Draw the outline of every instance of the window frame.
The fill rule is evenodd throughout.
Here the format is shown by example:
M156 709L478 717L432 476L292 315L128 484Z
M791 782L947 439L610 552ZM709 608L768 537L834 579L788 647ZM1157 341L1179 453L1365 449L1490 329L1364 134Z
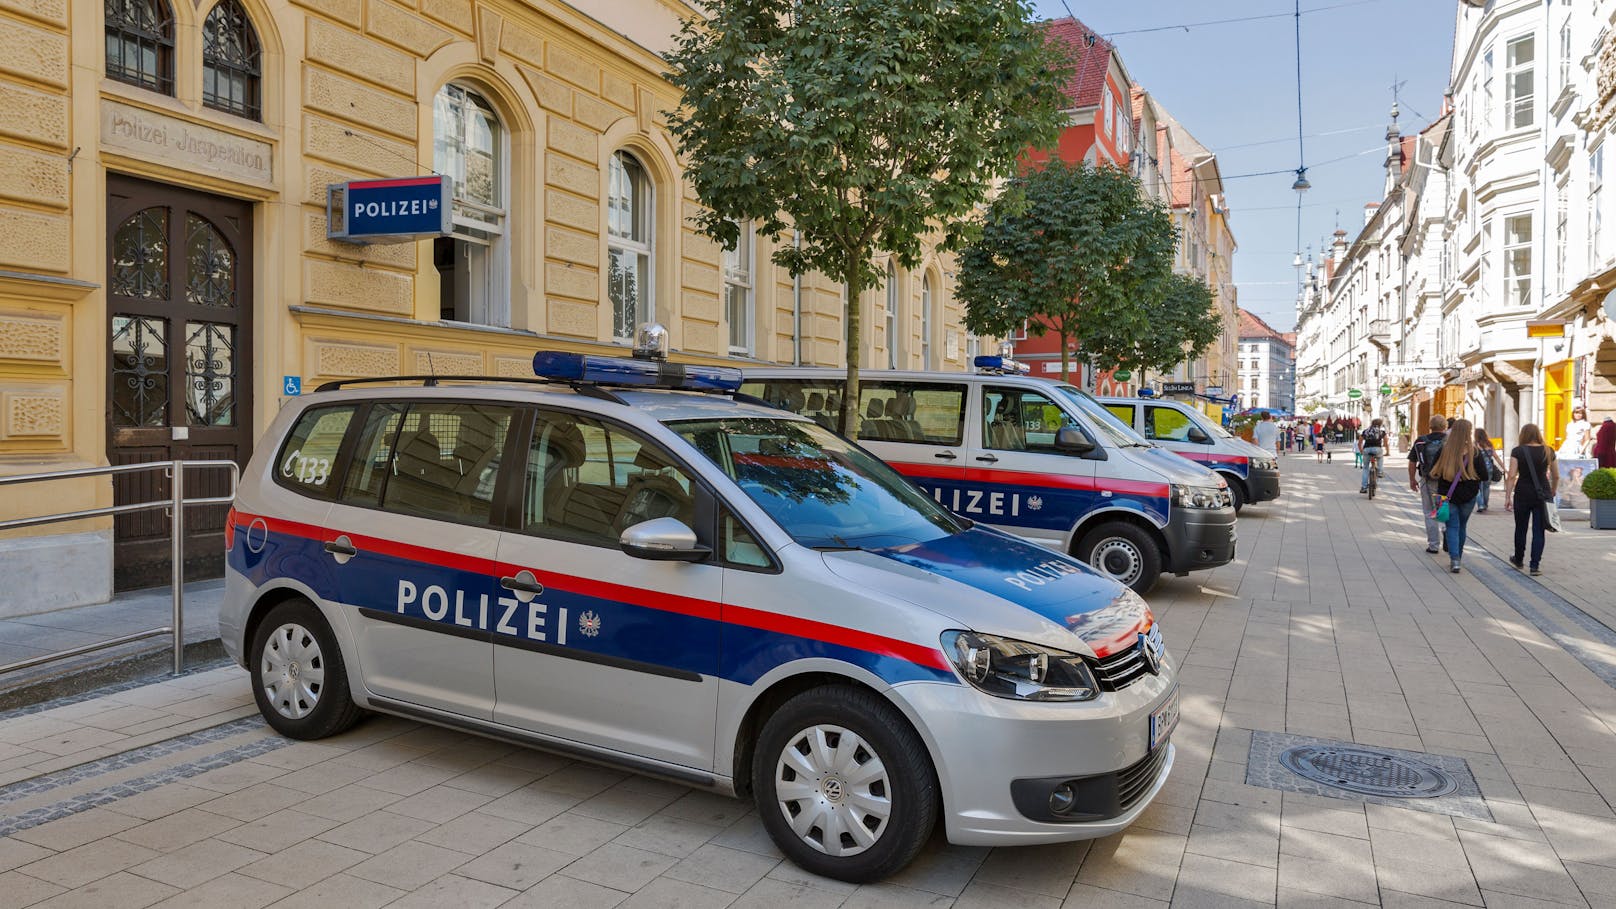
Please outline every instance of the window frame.
M934 318L934 304L931 272L927 271L922 274L921 291L921 345L922 369L928 371L934 370L932 334Z
M629 148L616 148L608 156L604 230L608 266L606 270L607 295L612 307L612 341L618 343L632 343L637 326L656 320L656 223L657 189L655 181L641 154ZM637 304L643 302L643 312L637 312L625 335L617 333L619 299L612 298L612 283L608 267L615 248L624 254L643 258L645 266L640 285L641 294ZM623 166L624 179L630 192L627 208L630 224L630 234L626 236L613 230L612 221L616 198L614 186L616 169L624 159L634 164L633 170ZM636 197L643 192L644 206L636 206ZM633 238L634 229L642 231L643 239Z
M885 332L885 344L887 351L888 370L896 370L899 366L899 354L897 341L898 331L898 300L897 275L894 263L889 259L887 264L885 284L884 320Z
M752 356L755 349L756 253L751 221L738 222L739 236L735 250L721 250L722 277L728 338L727 349L730 355ZM740 296L740 318L729 308L731 288L735 288ZM746 343L736 345L737 333Z
M433 170L451 177L452 234L440 239L450 241L453 256L459 256L464 249L468 264L453 263L449 274L456 277L460 268L465 267L468 282L476 278L469 265L469 247L480 247L485 258L481 267L482 298L479 302L476 291L468 287L463 320L456 304L455 318L443 320L440 287L440 320L460 324L508 328L511 323L510 271L511 171L510 129L486 90L476 83L448 80L433 95ZM466 163L472 150L465 130L473 110L479 110L496 128L491 143L493 198L499 205L490 205L461 192L468 180ZM439 99L447 92L462 92L458 154L451 148L440 161L441 139L437 114ZM444 272L433 262L442 282Z
M1505 43L1505 59L1504 72L1505 84L1503 114L1505 131L1530 128L1536 124L1536 97L1537 83L1535 70L1537 61L1535 33L1528 33L1509 40ZM1511 62L1518 46L1527 45L1532 57L1524 63ZM1530 83L1524 96L1519 94L1516 83L1523 76ZM1527 122L1519 122L1523 111Z
M1533 261L1533 245L1535 241L1534 220L1532 213L1528 211L1503 216L1501 243L1503 265L1501 272L1504 284L1505 306L1512 308L1532 307L1532 294L1535 288L1534 280L1536 276ZM1526 225L1525 239L1510 243L1511 225L1524 221ZM1515 270L1515 254L1525 251L1527 266L1524 274ZM1525 292L1523 300L1519 289L1523 284Z
M202 103L204 107L261 123L263 104L263 45L251 16L239 0L218 0L202 20ZM219 55L209 56L210 34L215 16L222 14L234 16L243 30L243 50L246 58L240 61L228 60ZM239 107L228 101L211 101L208 86L210 68L220 71L224 76L242 79L245 99Z
M146 5L140 0L103 0L103 75L115 81L174 98L176 89L176 24L174 10L169 0L148 0L167 17L156 23L156 29L149 29L123 14L133 12L137 6ZM150 80L144 79L138 68L132 71L122 66L120 60L127 55L122 52L131 40L143 51L149 44L153 52L155 71ZM107 43L116 36L119 42L120 63L116 71L111 57L105 53ZM109 4L116 2L120 15L116 22L107 13Z

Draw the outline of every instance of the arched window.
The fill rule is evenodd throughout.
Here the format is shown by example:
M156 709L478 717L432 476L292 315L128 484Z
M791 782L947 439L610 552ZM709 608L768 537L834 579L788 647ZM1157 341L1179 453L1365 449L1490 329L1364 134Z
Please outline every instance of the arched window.
M613 308L613 338L622 341L631 341L637 324L654 319L653 278L653 233L654 195L649 178L642 164L628 152L616 151L609 162L607 211L608 263L608 292Z
M237 0L220 0L206 16L203 28L203 102L205 106L254 120L260 119L260 70L261 50L259 41L250 19Z
M172 95L174 90L174 24L172 12L166 0L104 0L106 73L111 78L141 87Z
M897 315L898 303L898 290L895 266L889 261L886 274L885 324L885 331L888 365L888 369L896 369L898 365L898 319Z
M501 326L510 325L505 195L506 133L491 105L475 91L451 82L439 89L434 102L434 170L453 179L453 235L435 240L434 261L440 275L440 317L445 320Z
M932 351L933 311L933 295L931 278L929 273L923 277L921 291L921 343L922 369L933 370Z

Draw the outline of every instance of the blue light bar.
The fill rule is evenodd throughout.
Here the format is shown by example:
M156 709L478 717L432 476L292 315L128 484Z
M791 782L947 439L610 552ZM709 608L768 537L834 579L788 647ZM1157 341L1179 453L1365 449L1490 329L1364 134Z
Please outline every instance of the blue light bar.
M664 361L591 355L553 351L540 351L534 355L533 366L536 376L555 380L619 386L630 386L731 393L738 391L742 382L742 372L737 368L677 364Z
M1030 367L1009 357L992 355L984 355L975 357L973 364L977 369L986 372L1001 374L1026 374L1030 372Z

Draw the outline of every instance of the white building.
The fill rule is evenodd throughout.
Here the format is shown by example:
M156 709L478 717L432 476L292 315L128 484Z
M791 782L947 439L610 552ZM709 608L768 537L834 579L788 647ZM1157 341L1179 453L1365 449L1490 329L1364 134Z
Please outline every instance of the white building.
M1239 312L1240 325L1237 355L1237 390L1243 407L1271 408L1288 413L1295 411L1294 351L1291 342L1256 315L1242 308Z

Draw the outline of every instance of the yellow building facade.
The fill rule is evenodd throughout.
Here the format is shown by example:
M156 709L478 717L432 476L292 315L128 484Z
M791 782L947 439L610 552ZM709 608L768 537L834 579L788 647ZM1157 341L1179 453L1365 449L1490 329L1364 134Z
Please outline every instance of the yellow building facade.
M691 230L695 201L662 118L677 101L662 58L689 7L671 0L593 0L576 4L493 0L0 0L0 476L183 458L245 460L296 378L306 391L329 379L405 374L529 375L535 349L617 352L635 322L648 318L666 324L679 361L842 363L844 289L817 275L796 280L770 263L770 243L756 237L731 254ZM91 520L0 535L0 615L103 600L114 588L165 580L161 516ZM866 294L864 361L868 365L963 370L968 350L948 260L930 254L917 270L892 269L888 286ZM454 235L402 243L360 245L327 239L327 186L344 181L434 174L454 177ZM165 496L162 476L0 486L0 520ZM222 514L198 517L194 550L214 555Z

